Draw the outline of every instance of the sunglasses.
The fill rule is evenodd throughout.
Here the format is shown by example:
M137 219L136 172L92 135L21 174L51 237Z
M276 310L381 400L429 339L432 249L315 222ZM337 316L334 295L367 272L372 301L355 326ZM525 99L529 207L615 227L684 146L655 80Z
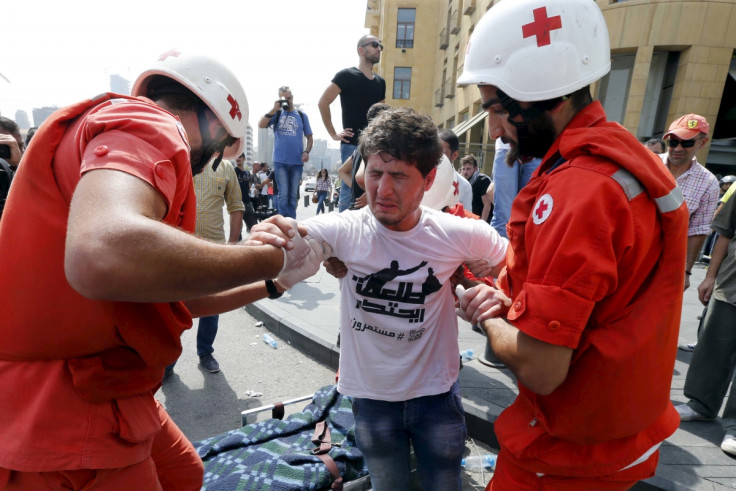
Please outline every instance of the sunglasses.
M694 146L699 139L682 140L672 139L668 139L667 142L668 147L675 148L680 145L684 148L690 148Z
M375 41L373 41L362 45L361 46L361 47L372 46L373 48L377 48L380 47L382 51L384 49L383 45L379 42Z

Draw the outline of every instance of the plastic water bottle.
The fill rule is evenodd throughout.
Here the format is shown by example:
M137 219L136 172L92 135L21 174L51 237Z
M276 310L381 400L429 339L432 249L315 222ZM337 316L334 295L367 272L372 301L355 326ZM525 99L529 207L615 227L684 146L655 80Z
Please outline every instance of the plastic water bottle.
M277 343L275 339L265 332L263 335L263 341L274 349L278 348L277 347Z
M473 359L474 355L474 350L472 349L467 349L465 350L460 352L460 356L463 362L467 362Z
M469 456L461 460L461 465L466 468L477 469L483 468L487 469L491 469L495 468L497 457L495 454L486 454L482 455L477 455Z

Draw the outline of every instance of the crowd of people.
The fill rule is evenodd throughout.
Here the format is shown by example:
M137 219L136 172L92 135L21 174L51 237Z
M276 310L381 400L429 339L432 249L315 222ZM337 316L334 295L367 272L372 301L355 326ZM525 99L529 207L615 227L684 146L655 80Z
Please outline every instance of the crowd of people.
M318 103L323 124L341 149L340 213L322 213L333 184L324 168L316 180L317 216L296 222L299 185L314 142L308 116L294 107L292 90L284 85L257 124L274 130L273 169L257 161L247 170L243 152L249 107L242 85L225 65L208 56L173 49L156 59L134 82L131 96L105 94L56 111L25 145L17 127L0 118L0 146L8 149L0 171L13 179L0 223L0 309L6 314L0 326L0 489L200 489L204 467L192 445L153 396L170 375L182 350L180 336L198 317L197 354L205 371L219 372L214 346L219 315L262 298L275 299L323 266L341 282L339 393L351 397L357 442L376 490L409 489L411 446L424 490L459 490L466 428L458 380L458 315L483 331L497 358L517 377L518 396L493 425L501 449L488 490L626 489L655 473L661 443L684 421L714 420L723 402L736 364L736 336L731 328L736 314L736 207L733 179L717 179L694 156L709 142L710 125L702 115L686 114L672 122L661 140L642 142L607 116L589 88L611 70L606 22L597 4L588 0L549 0L544 8L529 0L494 5L472 32L458 84L477 86L495 151L492 177L483 173L475 154L459 155L458 137L412 109L385 105L385 80L373 71L384 47L374 34L357 42L358 65L336 73ZM669 399L684 290L712 231L708 272L697 292L706 309L685 387L689 403L675 407ZM725 405L723 451L736 455L736 395ZM343 129L335 129L329 106L340 97ZM545 30L528 29L531 11L550 20ZM222 208L230 215L227 237Z

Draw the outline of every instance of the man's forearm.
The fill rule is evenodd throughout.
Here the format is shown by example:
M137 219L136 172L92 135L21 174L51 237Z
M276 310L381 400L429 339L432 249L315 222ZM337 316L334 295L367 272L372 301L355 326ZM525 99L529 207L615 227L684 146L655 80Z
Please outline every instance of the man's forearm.
M312 135L308 135L306 138L307 143L306 146L305 151L308 153L310 153L313 146L313 137Z
M693 269L692 268L697 260L706 238L706 235L694 235L688 236L687 243L687 250L686 265L685 270L689 272Z
M334 139L337 133L331 121L331 111L328 105L328 107L324 109L320 108L320 111L323 123L329 135Z
M229 290L204 297L198 298L184 302L193 317L199 317L215 315L231 311L243 306L268 297L269 293L266 288L264 281L259 281Z
M490 198L485 194L484 194L481 199L482 199L483 207L481 214L481 220L487 222L490 214L491 206Z
M87 246L75 246L67 252L66 271L71 284L83 295L100 300L140 302L168 302L201 297L262 279L276 277L283 264L283 251L276 247L264 246L225 245L206 241L159 222L151 221L147 224L128 225L121 233L107 233L98 240L91 240ZM74 274L83 264L87 265L80 282L73 282L70 277L80 278Z
M563 383L567 375L572 354L572 350L566 347L553 345L540 341L525 334L515 327L504 318L496 317L482 322L482 326L487 335L495 355L508 366L522 384L530 390L541 395L547 395Z
M243 219L243 211L235 211L230 214L229 238L228 243L236 243L239 241L240 235L242 231Z
M706 274L707 277L715 279L717 275L723 260L726 256L728 252L728 246L731 240L731 239L720 234L714 245L711 253L711 257Z
M351 188L352 182L352 176L353 160L351 156L342 164L338 170L338 176L342 182L345 182Z

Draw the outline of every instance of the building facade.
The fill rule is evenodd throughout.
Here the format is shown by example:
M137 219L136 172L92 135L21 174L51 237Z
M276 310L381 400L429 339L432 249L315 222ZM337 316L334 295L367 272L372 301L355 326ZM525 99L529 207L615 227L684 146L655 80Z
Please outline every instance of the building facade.
M38 127L52 114L60 108L57 106L46 106L39 108L32 108L33 125Z
M125 78L118 74L112 74L109 76L110 84L110 91L116 94L126 95L130 95L131 91L131 86L129 81Z
M246 136L244 152L245 154L245 165L250 169L254 161L255 151L254 147L253 130L252 126L249 123L246 128Z
M605 78L591 86L592 94L602 102L610 119L619 122L641 140L662 136L671 122L683 114L696 113L705 116L711 124L711 142L698 154L697 159L717 174L736 173L736 2L729 0L593 0L601 9L608 25L612 54L612 71ZM483 166L483 172L491 173L494 142L489 140L476 86L457 87L456 80L462 72L466 45L471 33L486 11L502 0L367 0L366 26L385 46L378 72L387 80L387 104L408 107L430 115L439 127L453 129L461 139L461 156L473 152Z

